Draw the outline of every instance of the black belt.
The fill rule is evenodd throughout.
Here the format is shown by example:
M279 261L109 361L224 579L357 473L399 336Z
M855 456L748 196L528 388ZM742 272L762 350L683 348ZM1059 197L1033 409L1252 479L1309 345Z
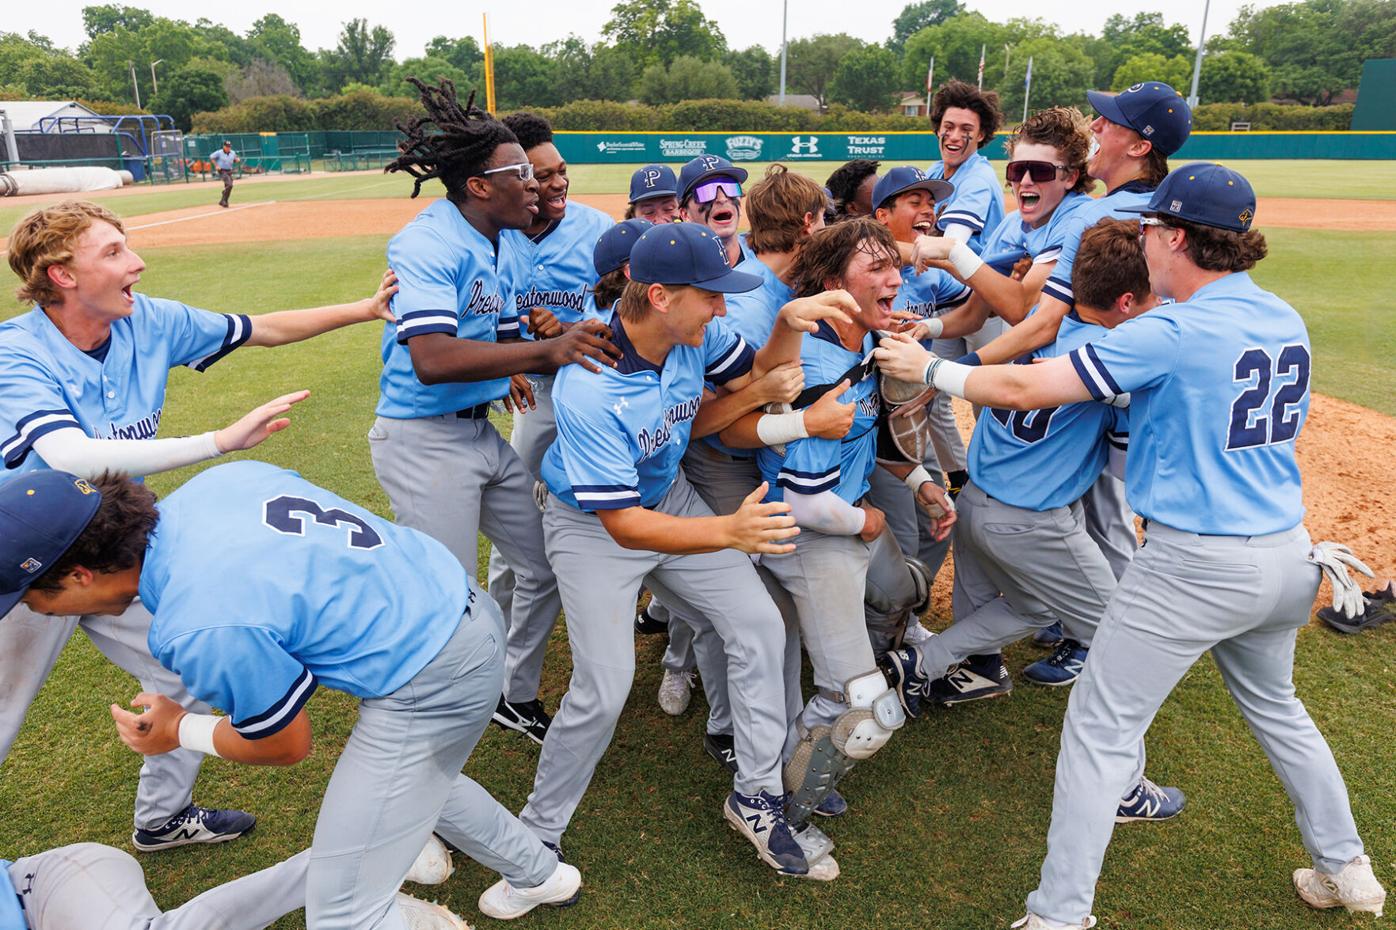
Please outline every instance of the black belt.
M455 412L454 416L459 419L484 419L488 418L490 402L485 402L472 407L464 408Z

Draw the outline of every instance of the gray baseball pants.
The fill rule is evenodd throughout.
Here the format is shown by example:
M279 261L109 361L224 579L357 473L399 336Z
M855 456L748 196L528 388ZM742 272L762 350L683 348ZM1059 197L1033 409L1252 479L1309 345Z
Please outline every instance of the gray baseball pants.
M1117 583L1108 561L1087 533L1080 503L1038 512L1010 505L990 497L970 480L957 499L959 518L953 531L956 556L952 602L955 621L948 629L917 646L922 673L931 679L942 677L952 665L972 655L992 653L1060 619L1066 635L1088 647Z
M23 903L30 930L261 930L305 904L306 873L311 853L306 850L274 866L218 886L163 914L147 889L142 867L129 853L98 843L77 843L22 858L9 865L9 876Z
M1126 501L1124 481L1104 471L1080 500L1084 510L1086 530L1105 556L1116 578L1121 577L1138 549L1138 538L1135 525L1135 514Z
M494 712L503 681L505 636L503 620L494 601L472 586L472 605L438 655L403 687L388 695L361 701L357 720L327 786L312 841L305 891L307 930L408 930L404 918L392 902L402 880L433 831L486 867L500 873L517 887L533 887L545 881L557 867L557 857L480 786L460 772Z
M7 756L31 705L73 632L80 628L104 656L139 681L142 690L166 695L193 713L210 713L212 708L190 695L177 675L162 666L150 653L147 639L152 617L137 599L121 616L84 616L52 617L36 614L20 603L0 621L0 760ZM136 790L135 827L157 829L189 805L203 754L180 748L168 753L144 757Z
M486 419L462 419L449 415L414 419L377 418L367 437L376 475L388 496L398 523L424 532L446 545L473 579L478 573L478 535L482 532L513 568L516 576L507 616L509 633L504 697L513 703L536 699L546 646L561 607L556 580L544 551L542 523L533 495L534 479L517 454Z
M219 169L218 172L223 184L222 193L220 200L220 205L226 207L228 205L234 182L233 172L228 169Z
M952 540L950 536L938 542L932 538L929 518L916 502L914 493L899 479L882 467L876 467L871 476L867 501L882 510L902 552L912 553L929 567L933 579L939 571L949 551ZM927 467L933 481L941 487L945 487L943 476L933 460Z
M726 655L738 773L734 778L734 788L744 794L783 793L779 757L786 730L783 660L788 632L747 555L728 549L703 554L674 555L623 548L612 539L595 514L580 511L550 495L543 516L549 557L558 568L573 662L572 679L542 746L534 786L519 819L543 839L557 843L575 811L614 732L635 674L634 605L642 583L671 604L685 602L716 630ZM680 471L669 491L653 510L681 518L713 515Z
M1311 543L1303 525L1280 533L1251 537L1201 536L1150 523L1147 540L1120 581L1098 629L1089 658L1070 695L1057 763L1052 816L1039 887L1026 899L1029 911L1062 922L1080 921L1089 914L1103 858L1113 830L1118 799L1130 788L1141 741L1161 704L1200 656L1210 651L1227 688L1295 806L1299 833L1317 871L1332 873L1363 852L1343 780L1328 745L1296 695L1292 675L1297 630L1306 624L1321 572L1304 559Z

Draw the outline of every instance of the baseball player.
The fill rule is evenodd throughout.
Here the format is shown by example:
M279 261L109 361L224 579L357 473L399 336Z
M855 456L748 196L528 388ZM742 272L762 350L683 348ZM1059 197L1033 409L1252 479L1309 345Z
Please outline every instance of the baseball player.
M618 366L597 371L574 365L561 370L553 391L559 437L545 456L542 477L549 491L544 513L549 558L558 569L573 657L572 679L541 751L534 787L519 819L551 844L559 842L614 731L634 675L632 610L642 582L670 603L689 603L717 629L726 651L739 772L723 808L725 818L755 846L762 860L784 874L805 875L811 867L785 820L779 761L786 728L782 666L786 628L745 553L776 552L796 531L784 505L760 503L764 488L751 493L734 515L713 516L678 468L707 381L733 391L798 355L801 334L828 315L847 319L845 295L826 295L785 305L768 343L756 353L721 321L724 294L754 288L760 279L730 269L721 240L704 226L681 223L653 226L631 248L630 282L613 316L613 339L623 352Z
M221 148L215 151L209 156L209 160L215 168L223 183L222 193L219 206L225 208L229 208L229 200L234 181L233 172L235 165L241 161L240 157L232 148L230 141L225 140Z
M328 785L306 864L305 905L309 930L406 926L393 897L433 832L506 877L480 899L490 916L515 916L540 903L565 903L578 891L580 877L460 770L489 720L502 683L505 632L500 612L446 548L425 534L392 524L288 471L250 460L217 466L198 475L156 507L153 493L129 479L105 476L91 483L54 470L23 476L0 486L0 522L10 554L0 586L5 602L21 598L38 614L119 613L138 595L153 614L149 634L152 653L196 695L228 713L226 717L188 712L164 695L143 691L130 702L144 714L110 706L121 740L140 754L160 754L179 746L249 764L294 765L311 749L311 725L305 705L320 684L360 698L360 714ZM418 909L415 926L462 928L449 912Z
M254 446L289 423L281 416L308 392L291 393L263 405L224 429L192 437L157 438L169 369L180 364L202 372L240 346L279 346L357 322L381 319L394 289L390 272L374 297L349 304L258 315L212 313L136 292L145 264L128 246L120 218L95 203L67 201L33 211L15 225L8 239L10 267L21 280L18 297L35 308L0 324L0 450L6 470L25 473L51 467L91 477L110 469L145 476ZM80 628L100 651L149 690L162 689L194 711L206 710L151 658L147 642L148 612L137 602L122 616L74 615L58 621L37 617L21 604L0 618L0 680L6 682L0 708L0 754L7 754L34 699L74 631ZM180 751L147 759L136 790L134 846L145 853L188 843L231 840L252 828L255 819L240 811L199 808L190 797L202 756Z
M680 193L680 217L686 221L708 226L721 240L726 250L729 265L734 267L752 254L750 248L738 232L741 217L742 185L747 180L748 172L720 156L702 155L687 162L680 171L678 182Z
M639 218L654 223L673 222L679 220L678 182L671 167L661 164L648 164L632 173L627 210L624 215L625 219Z
M1331 752L1294 691L1293 663L1297 629L1305 624L1322 572L1351 586L1341 550L1328 543L1312 547L1302 523L1304 510L1295 443L1308 409L1311 357L1305 323L1288 304L1254 284L1247 272L1267 253L1264 237L1252 227L1256 199L1246 178L1222 166L1198 163L1174 169L1142 207L1140 236L1154 291L1173 302L1044 364L973 367L928 357L919 346L886 339L878 360L903 378L921 371L927 384L1005 410L1035 410L1129 393L1130 449L1125 471L1129 504L1147 520L1147 542L1124 572L1103 616L1087 663L1068 703L1057 768L1053 813L1039 887L1027 899L1028 915L1013 925L1028 930L1094 926L1091 904L1119 798L1139 760L1141 740L1160 705L1195 661L1210 651L1235 702L1297 809L1296 821L1314 867L1295 870L1294 887L1310 906L1381 912L1385 897L1359 839L1343 781Z
M952 80L940 88L934 96L929 120L939 144L940 158L929 166L926 173L929 178L950 182L954 190L942 207L937 223L947 237L970 245L977 253L983 251L983 236L996 227L1005 213L1002 187L992 166L979 151L992 141L1002 121L997 94L957 80Z
M820 844L811 860L831 859L832 842L807 822L856 762L874 755L904 721L902 710L876 663L868 626L903 622L917 591L894 535L887 527L881 511L864 501L873 468L880 406L878 379L872 378L873 329L891 325L893 302L900 282L898 250L887 229L866 218L849 220L812 234L799 250L789 273L794 294L802 299L827 288L841 288L856 302L857 310L848 320L823 320L804 342L800 353L806 381L854 408L853 425L842 438L787 438L759 449L757 459L768 502L785 502L800 529L793 551L763 555L761 562L792 600L817 691L793 722L786 739L784 782L790 795L786 818L801 831L807 845ZM954 521L953 507L925 472L906 465L897 474L915 485L918 497L945 507L936 532L944 538ZM883 590L896 603L864 605L869 591Z
M834 171L827 180L825 189L833 200L834 208L834 221L871 215L874 208L873 189L877 182L879 162L865 159L856 159L847 162Z
M553 571L544 553L542 529L528 467L488 421L490 404L508 395L511 375L554 371L564 362L591 358L608 365L612 347L599 320L583 321L548 339L521 341L511 279L513 238L502 233L532 227L539 214L539 188L531 164L510 128L473 105L473 95L461 106L449 81L433 87L416 81L427 116L406 126L401 156L386 167L415 176L414 197L428 177L441 180L448 196L425 209L389 242L388 252L401 288L393 300L394 321L385 326L377 418L368 436L373 465L399 523L419 529L443 542L469 570L477 565L478 534L483 531L514 571L511 613L510 687L531 689L500 698L496 720L540 743L550 720L536 694L541 650L561 608Z
M606 214L587 205L569 201L567 166L553 142L551 125L544 119L528 112L506 116L503 121L519 140L539 188L538 213L531 225L521 230L504 229L500 236L509 241L506 253L513 264L509 283L513 290L514 310L521 322L521 337L531 339L555 336L588 316L590 292L598 280L590 252L600 235L615 223ZM510 707L530 707L537 698L546 645L556 618L536 613L514 615L513 608L514 575L500 549L493 547L489 562L489 590L505 614L519 621L510 627L508 672L496 723L515 730L522 714ZM543 454L556 435L551 403L552 373L512 376L522 402L515 404L510 444L527 469L531 480L537 477Z

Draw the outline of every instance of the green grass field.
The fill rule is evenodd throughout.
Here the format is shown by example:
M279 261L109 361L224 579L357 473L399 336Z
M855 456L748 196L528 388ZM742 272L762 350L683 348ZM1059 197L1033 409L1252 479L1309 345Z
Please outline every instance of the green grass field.
M895 925L962 930L1007 927L1036 881L1050 809L1053 763L1067 694L1022 683L1009 699L910 721L884 751L844 782L852 814L825 827L837 843L844 876L830 886L776 878L725 825L719 812L726 779L702 752L703 699L682 719L667 718L654 704L662 642L641 640L639 671L626 715L565 840L568 855L582 870L588 887L578 907L530 915L528 926L557 928L758 927L856 928ZM1289 888L1289 870L1307 864L1287 799L1223 690L1213 664L1203 661L1164 706L1149 735L1150 775L1189 793L1189 811L1172 824L1122 826L1107 857L1095 911L1111 930L1304 930L1368 926L1363 918L1308 912ZM10 857L75 841L101 841L126 848L138 760L118 742L106 708L135 694L133 683L78 636L63 655L0 774L0 855ZM221 427L265 399L304 386L314 394L295 411L293 427L256 450L256 457L298 470L308 478L385 514L388 505L372 473L365 440L377 392L379 327L362 326L278 351L242 350L204 374L174 371L163 427L169 436ZM1305 312L1315 347L1314 388L1395 415L1391 390L1396 341L1378 313L1377 289L1396 236L1277 230L1257 278ZM1343 768L1379 877L1396 885L1396 773L1387 747L1396 724L1396 628L1345 639L1314 626L1301 632L1296 683ZM242 806L260 816L257 832L233 844L168 852L142 859L154 896L164 907L290 854L309 842L323 788L355 715L351 699L322 691L309 706L318 742L311 758L291 772L208 761L197 797L204 804ZM149 251L142 290L221 310L254 312L352 299L372 289L384 259L382 236ZM536 756L533 744L491 728L466 770L516 811L530 788ZM484 927L473 902L493 876L467 861L449 883L428 893ZM545 671L544 700L554 708L567 685L566 637L559 626ZM1039 653L1022 645L1007 654L1014 673ZM193 471L152 478L156 491L169 492ZM318 183L385 183L361 176ZM303 928L299 913L276 927Z

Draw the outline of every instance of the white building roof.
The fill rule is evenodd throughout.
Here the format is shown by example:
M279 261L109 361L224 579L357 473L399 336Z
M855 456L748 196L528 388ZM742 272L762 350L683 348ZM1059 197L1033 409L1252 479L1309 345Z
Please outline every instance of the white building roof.
M8 116L16 132L37 130L39 121L47 117L60 116L97 116L94 111L74 101L0 101L0 107ZM90 124L83 128L87 131L109 131L96 124Z

